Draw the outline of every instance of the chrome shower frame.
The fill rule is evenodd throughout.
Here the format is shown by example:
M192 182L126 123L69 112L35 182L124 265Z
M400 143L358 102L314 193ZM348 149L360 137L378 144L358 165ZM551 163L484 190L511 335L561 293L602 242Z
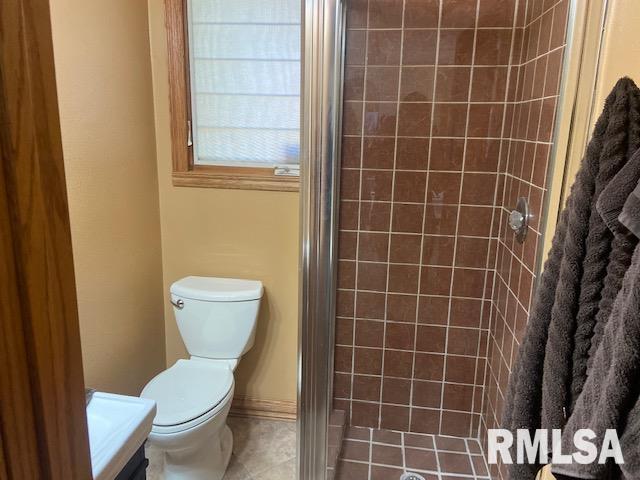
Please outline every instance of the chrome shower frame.
M298 479L321 480L326 479L328 422L332 402L335 308L335 290L337 263L337 246L343 74L344 66L346 9L344 0L303 0L302 122L300 199L301 203L301 248L300 271L298 372Z

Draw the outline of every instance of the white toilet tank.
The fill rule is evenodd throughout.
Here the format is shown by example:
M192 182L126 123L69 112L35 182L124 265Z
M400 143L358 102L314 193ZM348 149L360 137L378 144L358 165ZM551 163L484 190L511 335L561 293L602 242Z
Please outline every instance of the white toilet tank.
M258 311L263 291L262 283L258 281L223 278L190 276L174 282L170 289L171 297L178 327L188 352L193 356L214 359L238 359L253 346Z

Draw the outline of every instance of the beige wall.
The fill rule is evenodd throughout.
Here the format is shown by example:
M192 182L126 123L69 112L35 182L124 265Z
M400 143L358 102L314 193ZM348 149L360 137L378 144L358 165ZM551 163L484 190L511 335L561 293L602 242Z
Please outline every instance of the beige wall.
M236 394L263 400L294 401L296 394L297 311L298 207L298 194L294 193L178 187L173 187L171 181L171 146L170 141L166 42L162 0L148 0L149 10L155 113L162 238L165 303L166 351L167 365L171 365L179 358L187 356L166 294L171 283L185 275L203 275L258 279L264 283L266 292L258 322L255 346L242 360L236 373Z
M609 9L605 28L604 41L600 62L599 75L594 105L596 110L594 120L599 114L606 98L618 79L623 76L629 76L640 86L640 64L636 60L640 54L640 36L637 29L640 25L640 3L636 0L616 0L609 3Z
M636 0L618 0L607 3L608 7L602 38L600 57L595 58L600 37L600 14L604 0L594 0L590 13L592 28L587 34L587 42L590 42L589 48L585 48L586 71L595 67L595 62L599 61L595 75L595 90L589 75L582 75L578 93L578 101L589 106L574 116L572 130L585 133L578 140L569 155L563 195L565 200L580 165L586 144L589 140L596 121L603 109L605 100L618 79L627 75L640 85L640 64L630 60L640 55L640 38L636 32L640 23L640 3ZM554 188L563 183L554 181ZM565 172L558 172L560 176Z
M77 286L85 379L87 385L108 391L137 395L145 383L165 366L165 354L162 291L161 252L148 33L147 4L142 1L120 0L59 0L51 3L55 56Z
M596 121L602 111L606 98L619 78L629 76L640 86L640 65L628 59L640 56L640 38L637 34L637 27L640 23L640 3L636 0L617 0L613 3L602 0L593 0L588 3L578 3L577 19L574 35L578 44L584 41L584 46L578 45L570 63L568 79L569 86L561 108L564 114L557 140L559 146L554 165L550 195L550 210L546 220L546 231L551 233L545 236L545 253L549 250L556 224L558 209L566 201L576 174L579 168ZM603 22L603 15L605 4L608 8ZM582 15L586 15L587 22L582 20ZM584 55L580 56L580 48L583 48Z

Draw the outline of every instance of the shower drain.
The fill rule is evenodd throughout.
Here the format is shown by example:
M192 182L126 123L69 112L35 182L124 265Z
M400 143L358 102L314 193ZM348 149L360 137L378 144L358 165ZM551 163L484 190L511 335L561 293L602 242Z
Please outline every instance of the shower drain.
M425 480L425 478L419 474L410 472L405 472L407 473L403 473L400 477L400 480Z

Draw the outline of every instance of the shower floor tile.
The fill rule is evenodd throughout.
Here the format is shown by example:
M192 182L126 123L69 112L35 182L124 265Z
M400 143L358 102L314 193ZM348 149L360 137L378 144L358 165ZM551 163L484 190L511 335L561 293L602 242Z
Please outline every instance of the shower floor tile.
M479 443L477 439L410 433L358 427L348 427L345 432L341 454L336 474L336 480L386 480L399 479L404 472L418 473L427 480L459 480L466 479L489 480L488 469Z

